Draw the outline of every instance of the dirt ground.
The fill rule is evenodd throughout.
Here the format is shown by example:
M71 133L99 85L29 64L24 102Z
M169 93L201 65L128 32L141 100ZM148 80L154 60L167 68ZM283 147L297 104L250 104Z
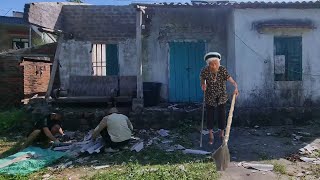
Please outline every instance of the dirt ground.
M142 177L148 179L156 179L160 177L170 177L170 173L177 179L211 179L234 180L253 180L257 179L261 180L278 179L306 179L315 180L320 178L320 165L299 161L299 149L304 147L308 144L312 143L318 147L317 151L308 157L320 157L320 132L318 126L309 126L301 127L287 126L285 127L266 127L244 128L232 128L229 144L230 153L232 161L226 171L222 172L216 172L214 164L210 156L195 156L183 154L180 152L166 152L155 147L146 148L140 152L130 152L129 150L113 154L103 153L93 155L85 154L73 160L67 159L63 159L55 164L39 172L30 175L27 179L122 179L121 173L127 173L135 179L139 179ZM179 131L176 131L173 140L187 148L200 149L199 144L200 134L196 131L183 134ZM258 171L251 169L246 169L238 164L242 162L265 164L270 164L274 165L274 170L267 172ZM212 146L208 144L208 135L204 135L203 142L204 146L201 150L212 152L220 146L221 142L218 137L217 133L215 133L215 142ZM67 168L61 169L54 169L57 164L65 163L71 161L74 163ZM13 143L6 140L7 144L1 143L0 147L1 153L10 147ZM107 164L111 166L97 171L94 167ZM151 172L156 171L156 176L148 176L151 174L140 172ZM80 159L85 159L83 163L76 162ZM140 135L148 139L148 134ZM186 174L181 174L180 170ZM209 173L208 169L212 170Z
M221 173L221 179L225 180L256 179L262 180L266 179L320 179L320 165L315 165L297 160L296 162L292 162L293 155L303 156L298 154L299 153L299 149L304 147L308 144L312 143L318 147L318 151L315 153L318 158L320 157L319 151L320 147L320 132L318 126L310 126L300 127L287 126L283 127L267 127L245 128L233 128L231 132L229 144L230 155L232 159L232 161L229 167L226 171ZM272 164L276 166L273 172L260 172L237 166L241 162L255 163ZM215 133L215 141L214 145L207 145L203 148L206 150L217 149L221 142L218 137L218 133ZM192 134L190 138L193 138L195 145L199 140L196 134ZM205 141L208 141L208 136L206 136ZM295 139L297 136L299 140Z

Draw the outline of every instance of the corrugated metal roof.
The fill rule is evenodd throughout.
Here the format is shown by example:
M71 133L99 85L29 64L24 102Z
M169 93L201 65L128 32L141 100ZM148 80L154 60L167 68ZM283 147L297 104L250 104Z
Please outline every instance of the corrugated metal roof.
M4 24L17 25L28 25L27 21L23 18L16 17L0 16L0 24Z
M193 1L190 3L166 3L168 2L160 3L136 3L134 4L150 7L177 7L181 6L188 7L223 7L244 8L309 8L307 9L314 8L320 8L320 1L286 1L288 2L282 1L284 2L276 1L257 1L253 2L249 1L246 2L244 1L197 1Z

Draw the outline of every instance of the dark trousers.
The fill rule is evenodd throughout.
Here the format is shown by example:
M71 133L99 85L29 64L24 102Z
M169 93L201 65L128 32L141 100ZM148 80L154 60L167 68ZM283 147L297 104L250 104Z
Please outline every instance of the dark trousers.
M106 147L111 147L112 149L116 149L121 148L125 146L129 143L129 140L127 140L120 142L114 142L112 141L110 136L107 130L107 128L103 129L100 133L102 137L106 143Z
M224 130L226 126L226 110L225 112L226 105L224 104L218 105L217 107L211 106L206 104L207 120L207 128L209 129L213 129L214 123L215 111L217 108L218 118L218 128L222 130Z

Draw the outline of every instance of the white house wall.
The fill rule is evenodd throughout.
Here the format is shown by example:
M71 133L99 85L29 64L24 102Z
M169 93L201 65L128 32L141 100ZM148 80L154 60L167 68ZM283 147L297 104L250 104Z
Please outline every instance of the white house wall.
M312 101L314 105L319 104L320 96L320 83L319 76L311 76L306 74L320 74L320 67L319 65L320 53L319 49L320 45L320 9L235 9L234 14L235 32L241 39L235 36L235 64L236 78L238 82L241 95L238 100L239 105L243 107L276 107L287 106L299 107L307 104ZM256 21L267 20L272 19L311 19L316 27L316 29L310 31L285 33L284 35L302 35L302 66L303 72L302 81L298 82L274 81L274 45L273 41L274 35L269 33L267 34L260 34L252 28L252 23ZM278 31L274 33L279 35Z

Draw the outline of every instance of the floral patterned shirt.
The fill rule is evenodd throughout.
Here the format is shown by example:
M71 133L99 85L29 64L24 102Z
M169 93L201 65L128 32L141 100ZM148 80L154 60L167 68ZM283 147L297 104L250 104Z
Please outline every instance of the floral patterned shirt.
M226 82L230 76L226 68L222 66L220 66L217 74L211 72L208 66L207 66L201 70L200 76L200 80L202 81L206 81L207 86L205 94L205 101L206 105L215 106L227 103L228 97L226 90Z

